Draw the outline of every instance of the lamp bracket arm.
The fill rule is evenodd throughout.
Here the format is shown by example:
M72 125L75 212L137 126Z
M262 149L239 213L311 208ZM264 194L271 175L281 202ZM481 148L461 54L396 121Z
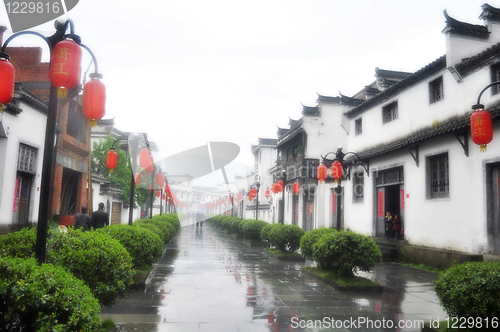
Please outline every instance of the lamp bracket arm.
M472 109L475 109L473 110L484 108L484 104L483 106L480 102L480 100L483 94L486 90L494 85L499 84L500 84L500 81L496 81L494 82L493 82L488 85L479 93L476 105L474 105L473 104Z

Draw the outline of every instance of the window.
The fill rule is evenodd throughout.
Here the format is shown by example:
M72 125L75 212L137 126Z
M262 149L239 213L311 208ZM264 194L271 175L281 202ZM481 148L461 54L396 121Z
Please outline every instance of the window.
M491 82L493 82L500 81L500 63L497 63L491 67ZM500 93L500 87L499 85L495 85L491 87L492 95L494 95Z
M440 77L429 83L429 89L430 103L433 103L441 100L444 99L443 84L443 79L444 78Z
M396 101L384 107L383 108L383 123L387 123L397 119L398 117L398 105L397 101Z
M33 147L24 144L20 144L19 147L18 161L17 166L17 170L30 173L36 173L35 167L36 163L37 149Z
M87 120L84 116L82 112L81 107L77 107L76 103L73 99L70 103L68 110L68 116L66 132L69 135L82 142L85 142L86 138Z
M355 120L355 135L359 135L362 134L362 118L360 118Z
M429 157L427 161L428 171L429 186L428 191L428 198L432 199L445 198L449 198L449 169L448 154L444 153L436 156Z
M362 172L358 172L353 174L353 193L354 193L353 197L354 203L363 202L364 198L364 173Z

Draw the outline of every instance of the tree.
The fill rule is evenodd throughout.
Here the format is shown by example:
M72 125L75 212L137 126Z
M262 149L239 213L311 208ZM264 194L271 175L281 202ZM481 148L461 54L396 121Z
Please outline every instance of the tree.
M110 135L104 140L102 140L98 143L94 142L92 149L92 171L104 176L113 185L119 185L125 202L130 202L130 188L132 172L129 165L129 157L125 151L121 150L119 144L115 144L115 150L118 156L117 165L115 169L111 172L106 166L106 157L108 152L115 141L115 138ZM146 203L150 193L148 189L137 187L135 189L134 208L137 208L137 205L142 206Z

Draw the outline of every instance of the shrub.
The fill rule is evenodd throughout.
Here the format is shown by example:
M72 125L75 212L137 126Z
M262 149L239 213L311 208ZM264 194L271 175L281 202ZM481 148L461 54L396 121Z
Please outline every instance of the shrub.
M62 268L47 264L38 265L34 258L25 259L4 257L0 259L0 331L99 331L101 320L98 314L101 308L89 289L84 283Z
M312 246L316 243L319 238L325 234L331 234L337 232L337 229L327 228L318 228L305 233L300 240L300 244L301 252L304 257L308 259L313 259L313 251Z
M112 226L100 228L97 232L102 232L107 234L121 243L130 255L134 266L140 266L144 264L150 265L160 256L163 250L164 243L163 242L158 235L147 229L142 227L126 225L112 225Z
M174 228L175 232L174 233L178 231L180 228L180 222L178 217L176 213L169 213L160 215L159 214L152 217L152 220L156 220L164 222L171 224Z
M245 239L250 240L261 241L261 231L268 223L264 221L260 220L250 220L244 224L242 228L243 234L245 238Z
M151 224L157 227L161 232L162 233L158 234L164 243L167 243L171 238L175 234L171 234L171 230L173 226L171 225L167 222L159 220L149 219L141 219L134 222L133 225L136 226L143 224Z
M35 249L37 232L35 228L30 229L24 228L20 230L6 235L0 238L0 256L6 256L24 258L35 257Z
M231 232L238 235L239 233L239 225L243 220L243 219L235 217L234 217L231 223L230 228Z
M230 231L231 227L232 217L228 216L223 216L221 223L222 228L226 230Z
M274 224L279 226L275 226L270 229L268 233L268 236L270 244L283 252L292 252L296 250L300 247L300 240L305 232L299 226L294 225Z
M108 306L113 304L117 298L126 295L126 291L128 287L132 282L132 259L122 244L108 235L100 232L84 232L70 228L67 233L59 232L53 232L51 237L47 243L47 254L46 261L55 265L61 265L76 277L84 281L85 284L89 286L95 297L99 300L100 304Z
M440 274L439 278L435 283L435 291L441 303L450 317L478 317L485 318L500 317L500 303L498 299L500 298L500 264L487 262L469 262L457 265L446 270Z
M238 228L238 234L242 236L244 236L243 230L243 226L250 220L245 219L241 219L243 220L239 223Z
M332 270L337 276L353 276L357 270L368 271L375 266L376 262L380 261L381 257L381 251L373 240L366 236L350 231L344 231L335 233L326 234L319 238L316 243L312 246L313 250L313 258L319 265L323 269Z
M268 234L271 229L276 225L280 225L278 224L267 224L261 231L260 237L261 235L261 240L264 242L269 242L269 239Z

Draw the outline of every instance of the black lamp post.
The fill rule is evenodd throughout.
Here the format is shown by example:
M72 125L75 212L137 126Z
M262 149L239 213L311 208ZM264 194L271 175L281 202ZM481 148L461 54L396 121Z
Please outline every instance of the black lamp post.
M46 125L46 134L44 144L43 165L42 170L40 190L39 212L37 226L37 239L35 249L35 255L39 264L45 263L46 254L46 243L48 224L52 179L52 174L54 161L56 126L58 109L57 88L51 85L48 106ZM95 69L95 74L99 76L96 59L91 50L86 46L80 43L80 38L74 34L74 24L70 19L63 23L56 21L54 23L56 31L52 36L46 37L39 33L30 31L24 31L14 34L6 40L1 50L1 54L5 54L6 48L10 41L19 36L24 35L34 35L43 39L48 45L50 52L50 59L52 60L54 49L58 43L69 37L78 42L79 46L87 50L90 54L93 60ZM65 34L69 26L71 34Z
M348 166L344 158L350 154L354 155L357 159L357 163L362 165L366 172L369 177L368 169L364 166L359 157L356 153L352 152L348 152L344 153L343 149L340 145L336 152L328 152L325 156L321 156L323 164L329 166L337 162L341 164L341 171L339 175L337 173L338 179L336 179L337 183L337 187L335 189L336 197L336 229L340 231L341 221L341 198L342 192L341 181L343 176L349 177L349 173L345 171ZM329 154L334 154L336 158L332 159L327 159L327 158Z
M285 192L287 176L286 170L283 169L279 175L277 176L275 180L278 181L280 180L283 181L282 196L282 201L280 206L279 207L278 218L278 222L282 224L284 224L285 212L284 214L285 206Z

